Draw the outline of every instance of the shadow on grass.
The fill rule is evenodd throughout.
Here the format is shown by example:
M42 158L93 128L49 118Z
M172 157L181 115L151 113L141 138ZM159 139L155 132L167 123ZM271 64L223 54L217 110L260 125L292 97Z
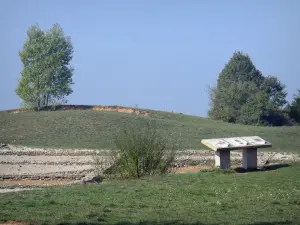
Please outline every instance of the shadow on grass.
M292 165L288 164L275 164L271 165L263 166L262 168L250 169L246 169L242 167L241 167L226 169L215 168L211 169L205 169L198 171L201 173L211 172L215 172L219 174L226 174L243 173L256 172L260 172L276 170L282 168L289 167Z
M292 222L290 221L282 221L280 222L262 222L258 223L248 224L249 225L279 225L292 224Z
M235 168L234 171L240 173L256 172L269 171L276 170L282 168L288 167L291 165L287 164L275 164L273 165L268 165L261 167L263 168L251 169L245 169L241 167Z
M130 222L126 222L110 223L106 223L105 220L100 219L99 223L80 222L76 223L60 223L56 225L102 225L106 224L119 225L217 225L221 223L211 224L209 224L200 222L196 222L190 223L175 221L157 222L145 221L141 221L136 223ZM242 225L278 225L293 224L297 224L290 221L277 221L275 222L262 222L247 224L239 224ZM226 225L228 224L229 225L231 223L223 223L222 224Z

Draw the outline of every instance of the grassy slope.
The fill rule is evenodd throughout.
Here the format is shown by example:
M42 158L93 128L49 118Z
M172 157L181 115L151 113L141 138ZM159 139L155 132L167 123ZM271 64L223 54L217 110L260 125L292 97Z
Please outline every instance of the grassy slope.
M145 224L184 224L188 225L205 224L300 224L300 183L299 179L300 165L294 165L264 172L254 172L246 174L225 174L214 172L206 172L191 174L181 174L162 177L145 178L141 180L113 181L105 184L87 186L82 185L60 188L48 188L43 190L5 194L0 194L0 220L11 220L34 221L40 224L97 224L125 224L130 225Z
M182 147L195 149L206 148L200 144L202 138L225 137L247 135L257 135L273 143L274 147L267 150L300 152L300 127L261 127L237 125L230 124L194 116L190 116L172 113L153 111L150 117L137 116L124 113L85 110L83 111L66 111L44 112L29 112L17 114L9 114L6 112L0 112L0 142L30 146L43 147L82 148L110 148L114 146L112 142L113 136L120 125L135 121L142 122L150 118L156 119L161 126L160 130L166 132L175 139L182 141Z

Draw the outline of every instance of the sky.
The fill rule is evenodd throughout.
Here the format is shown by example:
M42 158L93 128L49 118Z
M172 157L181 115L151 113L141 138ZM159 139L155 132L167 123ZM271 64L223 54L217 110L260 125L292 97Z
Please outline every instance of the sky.
M74 54L71 64L75 69L73 79L73 93L67 97L69 104L137 106L143 108L184 113L206 117L209 108L208 87L215 85L219 74L236 50L248 53L256 67L265 75L276 75L287 87L289 102L300 86L300 0L251 0L246 1L234 0L142 0L90 0L86 1L66 0L0 0L0 110L19 108L21 100L15 93L22 66L18 53L22 48L28 27L36 23L44 30L49 30L55 22L60 24L66 36L70 36L74 47Z

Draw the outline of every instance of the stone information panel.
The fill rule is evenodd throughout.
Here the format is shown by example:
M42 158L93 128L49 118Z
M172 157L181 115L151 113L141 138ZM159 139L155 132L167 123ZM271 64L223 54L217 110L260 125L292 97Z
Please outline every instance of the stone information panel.
M249 145L263 145L269 143L267 142L261 138L257 136L250 136L248 137L241 137L246 141L247 141Z
M247 141L239 137L234 137L232 138L224 138L224 142L225 140L228 144L229 142L229 147L240 147L247 146Z
M244 137L232 137L228 138L208 139L204 139L200 142L205 145L211 149L216 151L219 150L225 149L229 150L240 149L255 147L272 147L271 143L268 142L258 136L248 136Z
M232 137L226 138L208 139L204 139L200 142L205 145L211 149L215 151L215 166L222 169L226 169L230 168L230 150L242 150L242 154L243 158L242 163L242 167L246 169L257 169L257 149L260 148L272 147L272 144L257 136L247 136L245 137Z
M214 150L216 150L222 148L228 148L229 146L229 144L225 141L222 139L205 139L201 141L203 144Z

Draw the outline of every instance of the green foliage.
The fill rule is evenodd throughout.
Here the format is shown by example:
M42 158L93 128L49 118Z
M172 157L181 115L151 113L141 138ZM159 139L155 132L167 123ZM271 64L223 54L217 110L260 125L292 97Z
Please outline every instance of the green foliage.
M23 50L19 52L19 55L23 64L23 68L18 86L15 91L27 104L34 105L39 111L39 109L64 98L72 93L72 90L70 86L72 83L73 68L69 64L72 59L73 48L70 37L65 37L62 28L56 23L50 30L44 31L41 30L38 25L34 25L29 28L27 32L27 39L23 46Z
M232 123L237 123L258 125L262 124L269 125L284 125L285 123L280 110L283 105L287 103L285 98L287 94L285 87L275 76L270 76L264 77L259 70L256 69L249 56L241 52L235 52L229 61L219 75L217 86L210 89L210 99L211 107L208 113L208 115L212 118Z
M259 125L261 122L261 118L266 109L266 108L268 104L268 96L264 93L263 93L256 89L256 92L248 92L249 95L247 100L245 102L241 107L240 116L239 114L238 122L245 124L252 124Z
M293 101L290 106L290 110L289 114L292 119L293 119L298 123L300 123L300 91L298 88L297 92L298 91L297 95L295 95Z
M240 103L246 103L250 99L254 100L257 98L253 96L253 93L257 93L258 89L254 83L248 82L240 82L236 83L232 82L225 88L216 88L212 89L215 95L215 99L213 99L213 107L210 113L213 118L220 119L227 122L239 122L241 116L241 112L243 109L243 104Z
M101 177L103 175L103 171L106 169L107 162L105 162L108 160L103 158L103 157L96 154L92 156L93 163L92 163L94 171L95 176L97 176Z
M286 87L286 85L282 84L278 79L277 77L273 76L269 76L265 77L262 84L261 83L261 88L264 93L266 93L272 105L275 109L281 107L287 103L286 99L287 93L285 89Z
M51 108L54 112L59 106L61 106L67 103L67 99L66 101L65 99L60 101L54 102L51 104Z
M31 110L35 110L36 109L36 105L32 102L28 101L22 101L22 103L20 105L21 108L23 108Z
M119 151L114 164L117 165L116 172L120 174L122 178L126 178L130 177L135 178L139 178L145 176L157 174L166 174L174 160L174 146L169 145L169 140L166 135L158 132L157 126L155 120L146 121L144 126L134 123L127 124L117 132L115 139L115 145Z
M239 52L234 52L233 56L225 66L224 68L219 75L217 88L225 88L233 83L237 83L252 82L258 86L262 81L263 83L264 78L260 71L256 69L249 56L246 54L242 52L238 51Z

